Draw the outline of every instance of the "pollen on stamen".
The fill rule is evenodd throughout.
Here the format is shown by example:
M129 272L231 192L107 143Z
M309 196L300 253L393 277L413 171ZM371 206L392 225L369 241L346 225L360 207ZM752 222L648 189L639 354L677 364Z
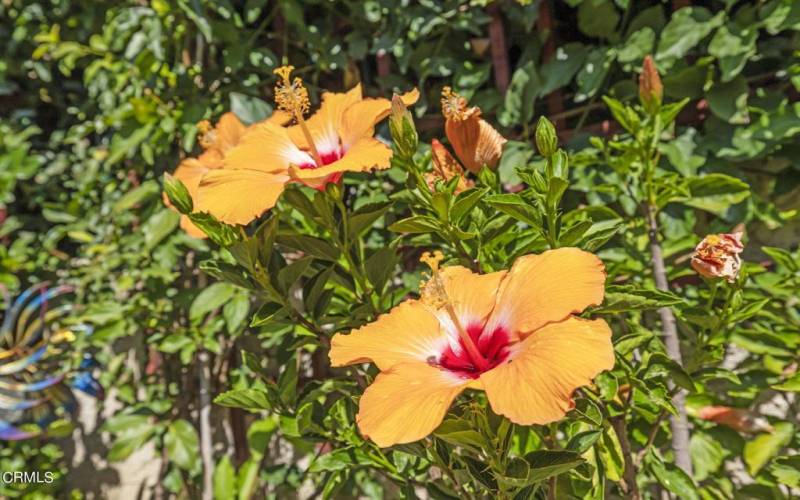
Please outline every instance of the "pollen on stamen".
M438 250L432 253L430 252L425 252L420 259L420 262L425 263L431 270L431 274L430 279L421 282L420 289L420 297L422 302L435 309L439 309L448 303L448 299L446 291L439 272L439 264L444 258L442 252Z
M216 134L211 124L208 120L203 120L198 122L196 126L198 130L198 141L203 148L207 149L213 146L216 140Z
M466 99L459 94L453 91L451 87L445 86L442 91L442 96L441 100L442 112L445 118L451 120L462 120L468 117L469 112Z
M295 67L290 66L282 66L274 70L274 73L280 77L274 89L275 99L276 103L280 109L292 113L296 117L301 116L310 109L310 103L308 91L304 86L301 78L295 77L293 81L289 78Z

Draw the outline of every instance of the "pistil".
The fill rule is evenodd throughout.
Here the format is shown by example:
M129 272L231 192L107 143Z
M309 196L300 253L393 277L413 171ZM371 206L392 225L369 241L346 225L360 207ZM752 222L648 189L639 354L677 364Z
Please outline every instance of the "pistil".
M317 167L321 167L324 165L320 155L316 147L311 134L304 117L304 113L308 111L310 106L307 89L304 86L301 78L297 77L292 81L289 76L295 67L289 65L280 67L274 70L275 74L279 75L280 79L276 85L274 90L276 102L279 108L292 114L301 130L309 146L310 151Z
M436 309L443 308L454 325L462 344L466 350L473 365L481 372L487 370L490 366L470 336L461 323L451 301L448 296L439 269L439 263L444 257L439 250L432 254L426 251L420 260L431 268L432 273L430 279L422 285L421 290L422 300L427 304Z

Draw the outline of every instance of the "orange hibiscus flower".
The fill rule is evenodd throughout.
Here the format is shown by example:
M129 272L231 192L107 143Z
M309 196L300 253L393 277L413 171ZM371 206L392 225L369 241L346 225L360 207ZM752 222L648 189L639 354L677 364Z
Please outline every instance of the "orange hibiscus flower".
M223 169L209 172L201 179L199 193L199 210L208 212L226 223L246 224L274 206L286 182L297 181L322 190L328 182L338 182L344 172L358 172L387 168L390 164L391 148L373 137L375 125L389 115L391 105L390 100L363 98L360 85L345 93L324 93L320 109L308 119L303 116L309 109L308 93L299 77L290 81L291 65L275 70L281 79L275 89L276 101L280 109L290 114L296 122L294 126L285 127L271 123L259 123L246 132L238 145L225 156ZM403 96L404 102L410 105L418 100L418 92L414 90Z
M248 128L231 111L222 115L216 126L212 127L209 121L204 120L198 123L198 141L204 151L199 157L183 159L172 175L184 184L192 198L196 203L200 183L203 176L213 169L223 168L223 161L227 153L238 144ZM180 225L191 236L198 238L206 238L205 234L191 222L188 216L182 215ZM264 122L279 125L287 123L292 117L281 111L277 111ZM165 203L171 207L168 198L164 195Z
M487 122L481 118L481 110L477 106L469 107L465 98L455 92L449 87L444 87L441 100L442 112L445 118L445 132L459 160L470 171L477 174L484 165L492 169L496 167L501 157L503 147L507 140Z
M601 303L604 295L605 270L601 261L594 255L574 248L564 248L518 258L510 270L478 275L459 265L438 270L441 252L423 257L433 271L431 279L423 285L420 300L405 301L373 322L346 335L338 334L332 338L330 358L334 367L372 361L382 371L361 397L357 423L362 433L382 447L419 440L432 432L440 423L454 399L465 389L484 390L494 412L522 425L544 424L559 420L573 407L572 394L576 388L589 384L596 375L614 366L614 355L609 326L602 320L586 320L573 316L589 306Z

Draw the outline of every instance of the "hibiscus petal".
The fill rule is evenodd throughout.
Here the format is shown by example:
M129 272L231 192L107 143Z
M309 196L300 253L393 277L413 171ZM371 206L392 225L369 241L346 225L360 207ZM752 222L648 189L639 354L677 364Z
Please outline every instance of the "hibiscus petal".
M257 170L263 172L285 172L290 164L299 165L315 164L313 158L307 153L299 149L291 140L286 129L269 122L261 122L251 127L245 134L238 145L227 153L224 160L224 168L229 169L242 169Z
M237 224L246 225L269 209L273 207L281 194L288 179L285 174L277 174L247 169L216 169L208 172L201 181L195 206L195 211L209 213L218 219L229 224Z
M517 258L502 285L497 305L489 321L490 325L502 325L510 331L518 334L523 338L547 323L561 321L572 314L582 312L586 307L602 303L604 295L605 269L601 260L593 254L574 248L560 248L537 255L528 255Z
M391 109L391 101L383 98L367 98L350 106L344 111L339 134L345 151L349 149L361 138L374 136L374 126L388 116ZM419 93L416 88L400 96L405 106L412 106L419 98Z
M413 300L402 303L372 322L346 335L339 333L332 338L329 357L333 366L340 366L358 363L373 362L382 370L388 369L397 364L412 361L425 362L432 357L437 357L447 343L447 339L436 317L425 305L418 301Z
M246 131L246 126L238 119L234 113L228 112L221 116L215 128L216 137L214 147L219 150L223 154L238 144Z
M593 378L603 371L612 369L615 361L610 329L604 320L587 320L571 317L562 322L550 324L538 330L517 346L507 362L481 375L480 379L494 412L507 417L513 422L521 425L546 424L559 420L573 407L572 394L576 388L590 384Z
M451 119L446 119L445 130L446 134L458 158L465 167L475 174L485 165L494 169L501 158L503 145L508 141L489 124L481 118L479 112L475 112L463 120Z
M320 109L305 121L317 149L320 155L324 156L339 151L339 134L345 110L362 100L362 93L360 84L345 93L333 93L327 92L323 94ZM300 127L296 125L288 128L291 139L297 146L305 150L310 150L309 146Z
M450 266L442 269L441 274L449 300L453 303L457 316L464 327L475 324L485 325L487 318L495 306L499 287L506 274L506 270L487 274L477 274L462 266ZM440 310L438 314L447 331L457 336L457 332L451 320L444 310Z
M470 382L427 364L419 362L400 364L379 374L360 399L357 423L362 434L382 447L411 442L421 439L430 434L441 422L453 401Z
M376 169L384 169L389 167L392 153L390 148L376 139L370 138L362 138L339 160L320 168L290 168L290 176L294 179L313 187L318 187L325 184L329 176L346 172L361 172Z

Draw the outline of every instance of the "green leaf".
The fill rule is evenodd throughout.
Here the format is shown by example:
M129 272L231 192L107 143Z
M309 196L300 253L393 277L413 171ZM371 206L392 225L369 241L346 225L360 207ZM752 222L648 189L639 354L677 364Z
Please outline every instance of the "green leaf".
M162 240L176 229L179 223L180 217L176 212L165 208L161 210L147 220L142 228L145 246L149 250L155 248Z
M603 433L602 438L597 444L597 449L600 460L606 470L606 476L609 480L618 481L622 478L624 471L624 462L623 453L616 432L610 427L606 427Z
M577 453L582 454L592 447L602 435L602 430L587 430L579 433L571 437L566 447L569 450Z
M788 392L800 392L800 373L799 373L791 376L791 377L779 384L773 385L772 388L776 390Z
M634 134L638 131L640 124L640 119L636 112L628 106L617 100L607 96L603 96L602 98L615 120L627 131L632 134Z
M749 88L746 79L740 75L728 82L722 82L714 84L707 92L706 95L709 107L713 114L725 121L732 124L745 124L749 122L749 115L747 107L748 101Z
M692 434L690 440L690 451L693 465L694 479L699 482L705 479L718 471L722 465L726 453L719 441L708 434L699 430L695 430Z
M250 307L250 302L248 296L242 292L234 296L223 308L223 314L229 333L237 333L242 325L243 326L248 314Z
M220 394L214 399L214 403L222 406L240 408L250 411L255 412L262 410L270 410L274 408L275 404L274 395L271 395L268 391L260 389L251 388L249 389L234 389Z
M284 267L278 272L277 283L277 288L287 294L291 288L305 273L314 260L310 257L303 257Z
M217 464L214 470L213 482L214 496L215 500L232 500L237 497L235 494L237 490L235 470L228 455L224 455Z
M654 31L651 27L645 26L630 35L618 53L618 58L619 62L625 64L638 62L644 59L645 55L652 54L655 43L656 36Z
M614 348L620 355L625 356L634 350L647 344L655 337L654 333L648 330L641 328L634 332L623 336L614 342Z
M526 454L525 459L530 467L530 473L527 479L531 482L540 482L549 479L549 478L569 471L582 464L584 461L577 452L562 450L540 450Z
M788 486L791 488L800 488L800 455L796 455L792 456L782 457L776 459L770 464L769 471L779 482Z
M236 291L235 287L231 284L227 283L217 282L202 290L193 301L189 311L189 316L191 321L196 322L200 320L208 313L220 307L226 303L232 298Z
M518 194L497 194L484 197L484 202L496 209L508 215L517 220L525 223L533 227L541 229L541 216L537 209Z
M656 478L663 487L674 494L679 498L683 500L701 500L696 488L691 478L682 470L675 465L670 463L666 463L651 453L648 462L650 468Z
M164 444L167 456L170 462L185 470L192 472L198 470L200 466L199 457L199 441L197 433L192 424L185 420L180 419L174 421L170 424L164 437Z
M398 233L407 233L411 234L437 232L441 230L437 220L427 216L413 216L393 223L389 226L389 230Z
M435 435L445 441L455 446L461 446L470 447L475 450L479 451L488 448L488 444L483 436L473 428L469 421L461 419L446 419L434 432Z
M308 235L298 234L278 234L276 239L278 243L304 252L324 260L335 261L339 258L339 250L327 241L323 239Z
M791 252L781 248L774 247L762 246L762 251L772 258L773 261L778 265L785 268L790 271L795 272L800 270L800 262L792 256Z
M615 29L620 20L620 16L611 0L584 0L580 5L578 9L578 28L585 34L591 37L603 38L607 38L615 33Z
M770 459L776 455L786 446L790 443L794 434L794 427L792 423L788 422L779 422L774 425L774 430L768 433L764 433L749 441L745 445L743 455L749 473L754 476L759 472Z
M718 173L714 173L703 176L688 178L688 187L692 197L682 200L684 204L718 214L722 214L733 205L743 201L750 196L749 186L744 182L734 177Z
M353 240L359 237L363 232L369 229L375 221L384 215L391 207L391 203L374 203L365 205L349 216L348 239Z
M629 311L654 309L682 304L684 299L670 292L648 289L638 289L631 285L612 285L607 287L604 302L601 306L595 309L595 313L606 314L616 314Z
M260 98L247 95L236 92L229 93L230 103L230 109L244 124L249 125L264 120L269 117L272 112L272 107Z
M457 224L464 216L470 212L489 190L488 188L473 188L461 192L456 198L450 211L450 219Z
M606 76L612 64L616 58L616 49L612 47L605 47L601 46L593 49L589 54L586 61L576 77L576 82L578 85L578 92L576 93L575 102L582 102L595 95L602 86Z
M358 465L371 463L370 457L360 450L356 448L346 448L342 449L338 449L320 456L313 461L309 468L309 472L317 472L332 471L349 470Z
M129 191L118 200L112 207L112 213L117 214L128 211L138 205L142 204L157 196L160 190L156 181L152 180L147 180L139 186Z
M390 246L386 246L375 251L372 255L368 257L365 263L365 269L368 280L378 292L382 291L384 287L391 277L397 264L398 259L396 249Z
M260 307L253 317L250 324L251 327L257 327L269 324L272 321L283 316L287 312L285 307L281 304L273 302L267 302Z
M704 7L683 7L673 13L669 22L662 32L660 38L656 55L656 61L663 72L670 69L676 60L683 57L712 31L721 25L725 16L725 12L721 11L713 17Z
M774 298L764 298L750 303L738 308L728 319L729 323L732 324L747 320L757 315L769 303L773 302Z
M297 397L298 369L298 361L293 357L286 362L284 370L279 379L278 383L278 387L280 398L286 405L291 406L295 404Z
M498 119L502 125L509 126L528 123L532 120L535 102L540 93L542 86L542 81L533 60L517 68L513 74L509 87L505 95L504 104Z

